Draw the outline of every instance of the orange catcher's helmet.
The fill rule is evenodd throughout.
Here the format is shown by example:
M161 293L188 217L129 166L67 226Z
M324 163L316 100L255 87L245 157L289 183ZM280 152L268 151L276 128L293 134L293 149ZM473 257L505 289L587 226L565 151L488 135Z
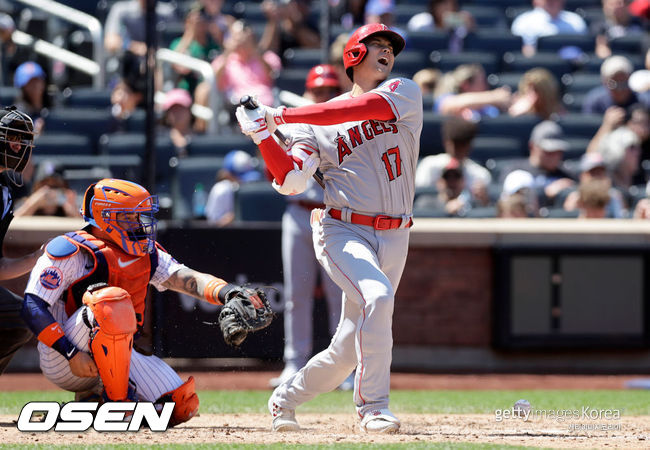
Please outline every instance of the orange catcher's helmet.
M328 64L321 64L313 67L309 72L306 79L305 88L309 90L320 87L329 87L340 88L339 78L334 67Z
M405 41L399 34L389 29L386 25L378 23L374 23L365 25L357 29L349 39L344 49L343 56L344 67L349 78L353 80L353 75L352 67L361 63L367 53L367 49L363 41L372 36L377 35L383 36L389 40L393 47L393 52L396 57L405 47Z
M117 179L104 179L88 187L85 193L81 212L85 221L107 233L111 240L122 248L127 253L136 256L141 256L154 252L157 226L155 215L158 210L157 196L152 196L144 187L129 181Z

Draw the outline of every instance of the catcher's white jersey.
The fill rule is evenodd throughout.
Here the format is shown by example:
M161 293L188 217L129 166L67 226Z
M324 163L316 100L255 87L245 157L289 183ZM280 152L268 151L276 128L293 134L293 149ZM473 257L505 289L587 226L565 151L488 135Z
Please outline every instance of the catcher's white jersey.
M414 176L419 154L419 143L422 126L422 99L420 87L411 80L403 78L388 79L371 92L381 95L390 105L397 119L393 123L372 120L349 122L328 126L309 126L297 127L291 132L295 143L291 151L299 157L301 149L306 154L319 150L321 160L320 167L326 181L325 202L329 207L339 208L346 207L365 214L411 215L414 195ZM331 100L329 102L350 98L349 92Z
M89 352L89 335L90 329L82 318L81 311L86 309L91 322L93 313L83 305L69 318L62 297L67 288L77 280L90 272L93 266L93 259L86 251L82 250L67 258L61 259L52 259L45 253L37 261L31 273L25 292L39 297L50 305L49 309L54 318L62 327L69 340L81 351ZM132 350L129 379L136 385L136 393L139 400L156 401L160 396L177 388L182 385L182 381L172 368L155 356L146 356ZM38 348L42 373L52 382L63 389L75 392L100 389L100 378L81 378L72 374L68 361L53 348L39 342ZM161 285L174 273L185 266L173 259L168 253L158 249L158 265L150 282L159 292L166 289Z

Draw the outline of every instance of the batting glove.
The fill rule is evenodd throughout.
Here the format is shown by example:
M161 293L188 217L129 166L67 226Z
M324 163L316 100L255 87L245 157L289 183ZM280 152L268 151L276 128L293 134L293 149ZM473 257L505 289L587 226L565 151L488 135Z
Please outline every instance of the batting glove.
M282 185L278 185L274 179L272 185L275 190L281 194L286 195L295 195L304 192L307 187L309 179L311 178L318 168L320 163L320 159L317 153L313 153L303 162L302 169L295 169L287 173Z
M283 114L286 108L285 106L281 106L277 108L270 107L259 103L258 109L262 110L270 132L274 133L278 126L286 123L283 118Z
M252 110L247 109L243 106L239 106L236 110L236 116L240 127L243 134L250 136L253 140L255 144L259 145L262 141L270 136L269 128L264 117L264 110L260 108Z

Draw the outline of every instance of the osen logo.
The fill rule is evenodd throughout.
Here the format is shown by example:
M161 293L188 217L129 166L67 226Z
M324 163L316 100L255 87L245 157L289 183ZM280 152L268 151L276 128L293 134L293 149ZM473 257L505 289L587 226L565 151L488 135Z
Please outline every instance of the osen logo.
M30 402L23 407L18 419L17 428L23 432L46 431L85 431L92 427L95 431L139 431L145 418L150 431L166 431L175 405L174 401L155 405L150 402L105 402L100 407L98 402L70 402L62 406L56 402ZM40 420L32 420L35 413L43 413L44 417Z

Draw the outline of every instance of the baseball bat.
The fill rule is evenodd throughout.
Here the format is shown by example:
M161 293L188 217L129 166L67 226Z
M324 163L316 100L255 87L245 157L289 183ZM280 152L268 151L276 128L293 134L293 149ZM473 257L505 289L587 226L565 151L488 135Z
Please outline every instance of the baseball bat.
M243 95L240 100L240 105L243 105L246 109L253 110L257 108L258 106L257 102L252 97L248 95ZM274 132L275 136L288 148L290 141L280 130L276 128ZM324 179L321 171L318 168L313 175L314 178L323 189L325 189Z

